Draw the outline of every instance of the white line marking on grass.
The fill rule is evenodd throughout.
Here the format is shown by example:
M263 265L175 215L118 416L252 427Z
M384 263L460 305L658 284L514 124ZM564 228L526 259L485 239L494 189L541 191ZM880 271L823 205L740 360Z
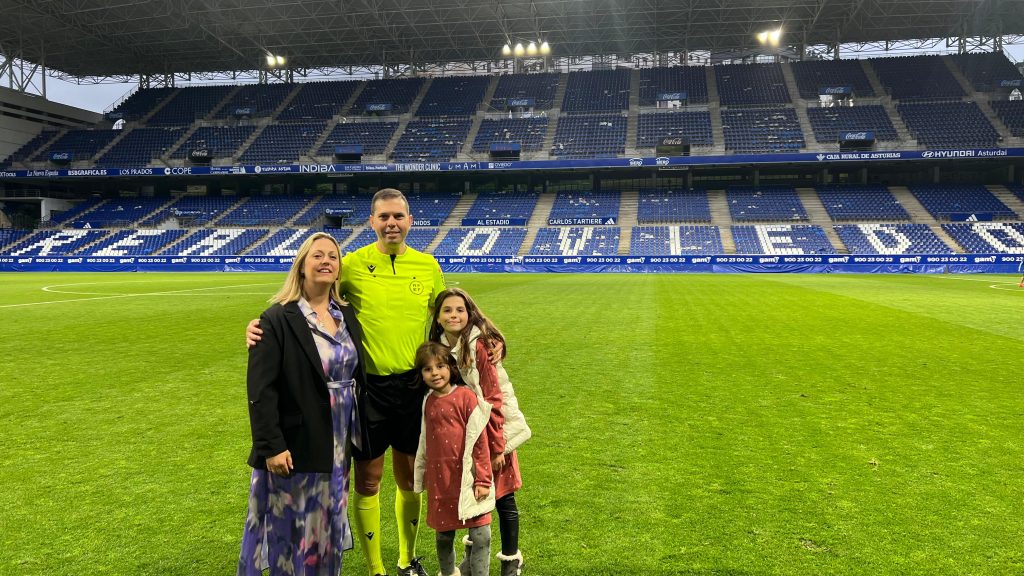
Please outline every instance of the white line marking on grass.
M1011 281L989 284L988 288L1007 291L1019 291L1024 294L1024 288L1019 287L1019 281L1015 277ZM950 280L957 280L981 282L992 282L992 278L976 278L968 277L946 276L940 276L939 278Z
M195 294L196 291L203 291L260 286L277 283L257 283L251 284L234 285L176 290L145 293L130 293L98 296L52 301L0 305L0 308L10 308L62 303L124 298L155 296L202 296L206 295L221 296L231 296L238 295L237 293ZM83 294L97 294L90 293L62 292L50 289L54 287L90 284L112 284L96 282L94 283L84 283L46 286L43 290L50 293ZM254 295L264 295L264 293L257 293Z

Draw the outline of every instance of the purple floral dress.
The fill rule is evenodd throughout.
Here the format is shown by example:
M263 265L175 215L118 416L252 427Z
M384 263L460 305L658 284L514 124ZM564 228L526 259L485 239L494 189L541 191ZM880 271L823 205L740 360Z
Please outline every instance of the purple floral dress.
M350 462L350 432L356 430L353 374L357 363L357 353L337 304L331 302L330 312L339 327L332 336L318 326L316 314L303 298L297 303L309 325L327 376L333 422L334 446L334 461L331 473L294 473L286 478L271 473L264 469L253 469L246 519L237 576L258 576L269 568L271 575L310 576L337 576L341 573L343 552L352 547L352 537L347 514Z

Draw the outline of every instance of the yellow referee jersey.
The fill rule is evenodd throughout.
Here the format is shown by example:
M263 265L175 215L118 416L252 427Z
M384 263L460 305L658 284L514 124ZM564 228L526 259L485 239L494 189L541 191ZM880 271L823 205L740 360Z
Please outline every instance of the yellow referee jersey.
M439 265L432 256L407 247L405 253L393 256L381 253L375 243L350 252L343 257L339 291L355 308L365 335L364 343L368 357L367 372L381 376L406 372L414 367L415 351L427 338L431 316L430 308L439 293L445 288L443 275Z

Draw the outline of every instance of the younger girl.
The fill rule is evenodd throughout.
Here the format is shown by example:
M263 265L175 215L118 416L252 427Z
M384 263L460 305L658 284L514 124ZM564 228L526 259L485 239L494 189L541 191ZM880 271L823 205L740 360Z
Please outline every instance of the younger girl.
M488 575L491 512L494 508L491 467L486 444L486 427L489 419L490 407L465 386L453 386L453 382L462 383L453 357L447 347L435 342L426 342L418 348L415 363L417 378L430 389L424 400L420 437L415 463L414 489L417 493L428 492L427 524L436 531L436 546L441 576L458 576L462 572L455 565L454 539L456 529L468 528L470 540L483 543L480 550L474 551L467 564L474 574Z
M495 482L496 504L501 535L501 552L497 556L502 562L501 576L520 576L524 560L518 544L519 524L515 493L522 485L515 449L531 437L531 432L520 409L511 383L501 363L493 364L489 361L486 342L504 342L503 336L465 291L457 288L450 288L441 292L435 300L433 321L431 325L430 340L451 346L459 371L469 387L492 407L487 430L488 442ZM481 545L471 537L464 540L467 558ZM488 576L474 570L469 574L469 567L465 561L461 564L462 576Z

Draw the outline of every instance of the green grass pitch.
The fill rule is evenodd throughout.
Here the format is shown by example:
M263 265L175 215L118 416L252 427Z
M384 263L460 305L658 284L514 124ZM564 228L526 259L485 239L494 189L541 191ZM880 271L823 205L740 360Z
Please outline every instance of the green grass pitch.
M468 289L508 337L509 371L535 436L520 451L525 486L518 496L522 519L521 545L530 575L1007 574L1024 572L1024 376L1024 291L1012 276L450 274L447 280ZM280 284L284 274L5 274L0 283L0 574L232 575L237 558L249 477L243 328ZM385 562L394 566L393 484L387 471L383 493ZM432 575L437 570L431 530L422 530L418 550ZM359 549L346 554L345 576L366 574Z

